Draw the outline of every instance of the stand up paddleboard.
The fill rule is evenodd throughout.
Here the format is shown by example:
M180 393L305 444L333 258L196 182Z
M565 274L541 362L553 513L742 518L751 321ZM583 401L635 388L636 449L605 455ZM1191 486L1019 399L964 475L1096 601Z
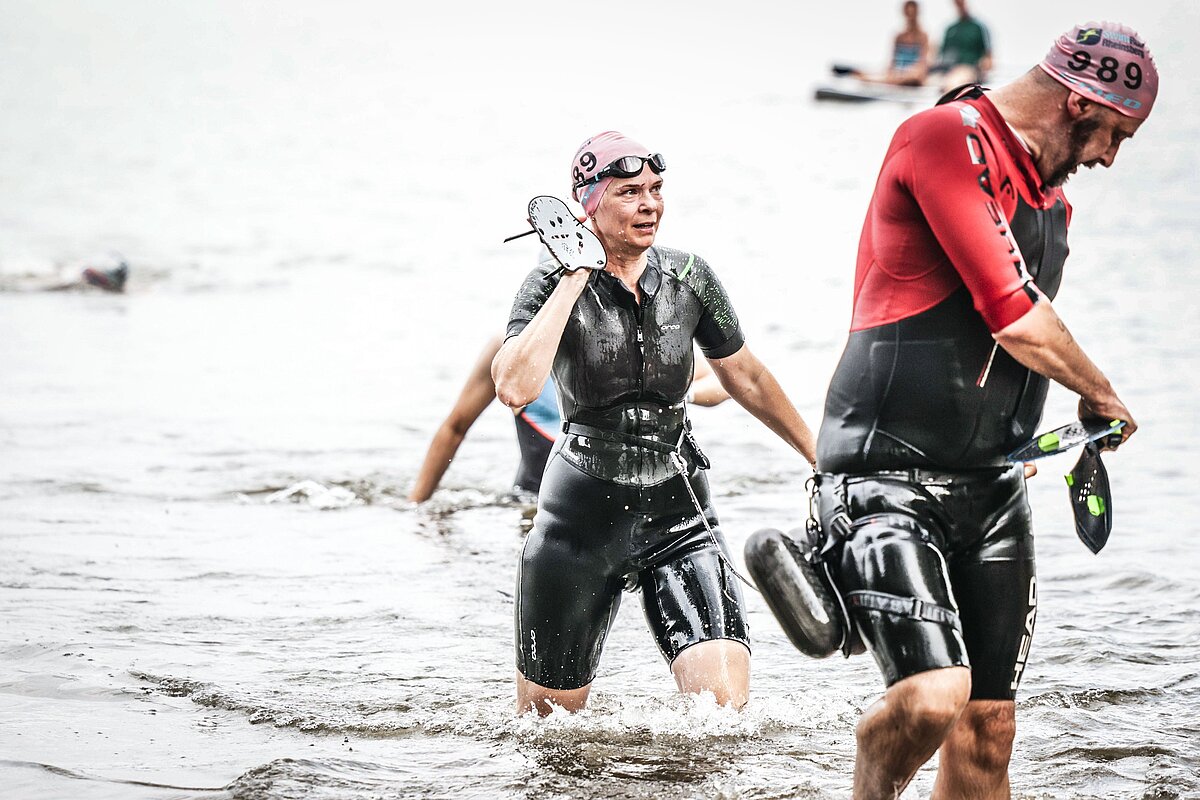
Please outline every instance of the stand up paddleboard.
M818 101L831 101L847 103L862 103L879 102L917 106L932 106L941 95L939 88L930 86L912 87L870 82L851 77L833 77L815 87L814 99Z

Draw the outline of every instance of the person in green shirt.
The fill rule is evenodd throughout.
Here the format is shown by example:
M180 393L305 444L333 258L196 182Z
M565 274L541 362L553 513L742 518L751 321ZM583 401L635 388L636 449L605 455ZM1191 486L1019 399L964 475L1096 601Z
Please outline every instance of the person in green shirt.
M990 36L986 27L968 11L966 0L954 0L959 18L945 30L938 63L932 71L944 73L942 84L947 89L965 84L983 82L992 65L992 57Z

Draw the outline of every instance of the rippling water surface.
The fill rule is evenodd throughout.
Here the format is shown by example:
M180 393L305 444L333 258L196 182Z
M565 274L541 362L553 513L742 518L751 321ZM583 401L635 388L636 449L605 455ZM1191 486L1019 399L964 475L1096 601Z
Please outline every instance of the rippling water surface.
M856 717L881 691L870 659L808 661L793 651L758 597L747 597L755 651L752 703L740 714L678 694L631 601L610 636L589 710L540 720L512 716L511 602L524 510L504 498L516 459L511 423L497 406L480 418L434 499L416 509L403 500L427 441L535 256L531 245L498 245L521 227L528 196L562 192L567 157L586 134L615 126L669 154L668 212L660 241L702 252L724 278L754 347L814 424L846 330L857 232L886 142L906 109L819 107L808 99L825 62L882 52L894 20L871 2L811 14L796 3L709 9L696 4L484 4L417 10L388 5L74 3L0 1L0 454L0 776L5 796L25 798L848 797ZM1134 443L1109 459L1117 515L1112 543L1094 558L1075 540L1056 461L1031 483L1038 537L1041 597L1037 636L1021 694L1012 783L1018 797L1200 797L1200 572L1194 499L1197 470L1198 211L1191 185L1200 169L1193 3L1021 3L985 12L1006 63L1032 64L1055 33L1088 16L1122 17L1149 38L1164 74L1160 107L1111 170L1079 174L1068 188L1077 211L1060 311L1121 392L1143 426ZM755 528L799 523L807 468L742 411L730 404L694 413L724 525L736 551ZM55 290L91 259L117 251L133 265L126 295ZM1071 397L1055 392L1046 423L1070 419ZM927 767L904 796L927 797L934 775ZM928 27L939 29L949 11L925 3Z

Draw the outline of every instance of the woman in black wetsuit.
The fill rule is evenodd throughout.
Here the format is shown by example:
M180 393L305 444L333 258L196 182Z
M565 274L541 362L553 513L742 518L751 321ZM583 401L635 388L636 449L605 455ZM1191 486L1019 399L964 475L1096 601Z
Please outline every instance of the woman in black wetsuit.
M702 470L708 464L690 437L684 402L692 372L694 338L728 393L812 463L814 436L765 366L746 348L737 318L723 288L707 264L695 254L653 246L662 213L663 158L616 132L605 132L585 141L572 161L572 188L609 255L605 270L558 273L554 262L543 263L527 277L514 302L506 338L491 367L499 399L511 408L530 403L553 368L565 425L544 474L537 516L520 561L515 602L518 710L548 713L552 704L576 711L585 705L604 641L619 604L622 589L640 586L646 618L682 692L712 691L720 703L741 707L749 694L749 647L740 589L714 538L724 544ZM689 482L712 533L698 514L685 480ZM683 475L671 450L679 450L688 475Z

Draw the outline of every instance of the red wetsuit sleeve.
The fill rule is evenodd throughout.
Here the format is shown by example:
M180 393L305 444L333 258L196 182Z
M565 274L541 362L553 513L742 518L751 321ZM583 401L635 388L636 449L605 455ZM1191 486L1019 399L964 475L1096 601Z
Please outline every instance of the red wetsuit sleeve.
M908 139L907 153L910 166L904 180L944 252L972 296L974 305L993 334L1028 313L1040 295L1027 272L1007 221L1016 201L997 196L1008 170L1007 156L994 149L990 134L980 126L964 124L963 117L952 107L945 107L945 112L923 114L906 124Z

